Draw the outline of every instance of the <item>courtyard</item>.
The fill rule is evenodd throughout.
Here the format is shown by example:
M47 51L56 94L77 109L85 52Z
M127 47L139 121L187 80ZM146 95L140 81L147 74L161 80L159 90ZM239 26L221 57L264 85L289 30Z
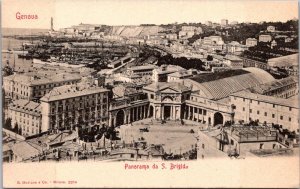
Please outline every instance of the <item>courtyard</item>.
M186 124L182 125L181 122L169 121L163 124L159 122L155 121L151 121L151 119L141 120L142 121L134 122L133 124L123 125L118 128L119 132L120 132L119 137L121 138L121 142L127 144L131 144L139 141L143 141L147 142L147 145L155 144L156 145L162 145L166 153L181 154L187 152L192 149L194 149L197 142L197 132L201 126L196 125ZM192 129L195 132L191 132Z

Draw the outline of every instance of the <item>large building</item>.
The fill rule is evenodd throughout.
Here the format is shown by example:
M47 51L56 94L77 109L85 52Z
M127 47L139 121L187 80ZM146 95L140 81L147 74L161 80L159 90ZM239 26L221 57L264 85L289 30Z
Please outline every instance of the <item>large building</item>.
M108 94L109 90L96 86L91 86L86 83L80 83L73 85L67 85L55 88L48 93L40 99L41 103L42 125L42 132L76 128L74 126L79 126L90 129L92 127L97 126L108 125Z
M246 41L246 46L251 47L258 45L257 44L257 39L253 38L247 38Z
M176 33L170 33L172 34L167 34L166 37L167 39L172 40L177 40L178 37Z
M224 57L223 64L224 64L229 67L233 69L242 69L243 67L243 63L242 59L236 56L231 55L227 55Z
M143 88L143 91L148 97L150 105L149 106L150 115L154 115L153 116L154 119L165 120L181 120L183 117L184 106L185 100L190 99L191 89L178 82L155 82Z
M37 75L23 74L19 74L8 76L3 78L3 87L5 91L5 95L13 99L21 99L32 100L36 101L43 96L49 92L55 87L69 84L73 84L77 83L81 80L81 76L77 74L65 73L59 73L52 76L52 72L47 75Z
M272 40L272 36L271 35L267 35L263 34L265 35L259 35L259 42L271 42Z
M41 108L40 104L35 102L22 99L21 99L13 101L9 106L8 111L8 117L11 118L11 125L13 129L17 129L15 127L17 126L18 133L24 136L28 136L35 135L41 133L41 119L42 121L41 112Z
M259 85L249 89L250 92L264 95L277 97L280 98L289 98L298 95L299 91L298 80L298 78L294 76L290 76L290 77L285 78L270 82L265 84Z
M120 125L132 123L132 122L147 118L151 116L149 108L149 102L146 94L144 93L143 92L142 87L138 87L135 85L125 84L120 85L114 86L112 90L113 96L110 100L109 109L109 126L120 126Z
M226 19L222 19L221 22L221 26L227 26L228 24L228 20Z
M298 75L299 73L299 63L298 65L299 57L299 53L294 53L296 54L293 54L285 56L274 58L269 59L267 62L267 63L269 67L274 69L279 68L284 68L288 71L290 75Z
M193 77L192 73L188 71L184 70L176 72L175 72L168 75L168 82L172 82L184 79Z
M240 53L246 50L248 50L248 46L244 45L241 44L236 41L233 41L231 42L226 45L227 52L232 53Z
M247 57L243 57L243 67L247 68L248 67L252 67L259 68L265 70L267 70L269 66L268 65L266 62L264 62L252 59Z
M242 68L244 69L232 70L220 73L201 74L190 79L187 79L183 82L187 85L193 85L194 90L198 90L198 94L203 97L208 99L217 100L225 98L229 96L230 94L262 84L264 84L275 80L270 74L263 70L256 68Z
M212 22L210 21L206 21L205 24L206 25L210 27L212 26Z
M152 77L153 70L157 67L153 65L144 65L142 66L136 66L128 68L127 69L127 73L131 75L137 75L141 76L146 75L151 75Z
M281 137L275 129L270 128L262 126L256 126L254 127L250 126L246 127L241 125L234 125L234 126L225 128L203 131L199 131L198 134L199 139L198 142L197 157L198 159L215 158L222 158L234 156L236 157L238 156L243 158L247 156L254 156L267 155L263 152L267 152L271 155L274 155L281 150L287 150L291 146L291 142L287 139Z
M285 99L269 96L247 92L248 91L241 91L230 95L230 103L235 105L235 112L234 119L238 121L241 120L247 122L251 120L259 120L260 123L264 123L269 125L274 124L282 125L282 126L290 131L294 131L299 133L299 105L297 97L295 100L290 99Z
M276 30L274 26L268 26L267 29L268 32L275 32Z

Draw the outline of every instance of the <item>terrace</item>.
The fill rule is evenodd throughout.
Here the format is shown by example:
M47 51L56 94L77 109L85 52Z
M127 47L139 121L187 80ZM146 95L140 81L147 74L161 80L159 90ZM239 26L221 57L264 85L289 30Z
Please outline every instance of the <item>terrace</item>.
M234 127L230 128L230 131L227 131L228 135L229 135L233 138L240 143L248 142L252 142L271 141L276 141L277 139L277 134L276 130L266 127L257 126L253 127L248 127L232 126Z

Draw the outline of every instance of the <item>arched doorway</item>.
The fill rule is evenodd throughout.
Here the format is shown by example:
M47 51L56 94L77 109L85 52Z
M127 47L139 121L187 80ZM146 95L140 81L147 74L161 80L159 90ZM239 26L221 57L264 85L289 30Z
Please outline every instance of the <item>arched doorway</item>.
M173 100L174 99L170 96L167 96L163 98L162 102L172 102Z
M123 110L119 110L116 116L116 125L114 126L119 126L124 124L124 119L125 115Z
M171 118L171 106L164 106L164 119L167 120Z
M220 112L216 112L214 115L214 126L220 124L224 125L223 124L223 116Z
M153 106L150 105L149 111L150 111L149 113L149 117L152 118L153 116L154 109Z

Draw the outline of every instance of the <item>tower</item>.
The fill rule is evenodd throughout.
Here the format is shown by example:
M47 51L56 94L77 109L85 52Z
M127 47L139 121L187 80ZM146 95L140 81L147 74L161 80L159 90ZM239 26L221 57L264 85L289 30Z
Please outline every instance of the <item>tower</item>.
M53 26L53 17L51 17L51 31L54 31Z

